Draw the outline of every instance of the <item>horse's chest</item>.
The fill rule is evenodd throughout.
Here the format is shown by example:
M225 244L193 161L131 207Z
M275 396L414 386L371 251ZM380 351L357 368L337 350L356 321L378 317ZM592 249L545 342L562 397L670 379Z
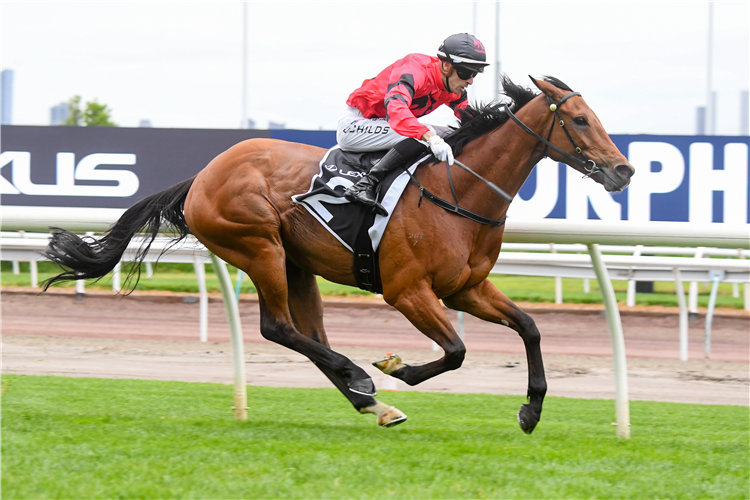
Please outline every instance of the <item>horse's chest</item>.
M414 233L408 239L409 243L414 250L421 246L421 251L415 252L415 257L426 263L434 285L441 288L463 288L467 282L484 279L492 267L487 256L477 255L474 248L464 242L442 240L432 241L420 233Z

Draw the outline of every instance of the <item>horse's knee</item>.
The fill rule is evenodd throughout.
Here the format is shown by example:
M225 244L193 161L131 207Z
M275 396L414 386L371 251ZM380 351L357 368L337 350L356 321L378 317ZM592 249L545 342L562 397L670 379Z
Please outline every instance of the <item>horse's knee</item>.
M456 345L445 351L445 363L448 370L455 370L461 367L466 355L466 349L464 344L461 342L457 345Z

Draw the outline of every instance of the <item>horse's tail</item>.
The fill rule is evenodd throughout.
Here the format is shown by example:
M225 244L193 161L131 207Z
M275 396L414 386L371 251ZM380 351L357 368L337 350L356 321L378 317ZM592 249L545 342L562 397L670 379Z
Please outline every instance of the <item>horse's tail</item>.
M41 283L45 291L53 284L61 282L84 279L100 279L112 270L120 261L131 239L139 232L145 233L144 241L136 254L132 265L128 271L125 282L132 292L140 277L140 266L158 233L164 231L166 221L169 232L176 233L163 253L190 234L190 230L184 218L183 210L186 197L196 177L192 177L160 192L156 193L141 200L124 212L120 218L101 238L81 237L69 231L59 228L53 228L52 236L43 255L63 268L64 272Z

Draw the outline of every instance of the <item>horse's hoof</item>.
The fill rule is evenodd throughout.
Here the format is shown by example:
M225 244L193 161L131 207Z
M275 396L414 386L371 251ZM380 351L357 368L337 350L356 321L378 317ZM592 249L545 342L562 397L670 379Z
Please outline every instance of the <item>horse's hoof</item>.
M518 412L517 417L519 424L524 433L531 434L535 428L539 420L538 418L534 417L532 413L528 404L523 404Z
M378 425L384 427L392 427L406 421L407 417L404 413L394 407L390 407L385 411L378 417Z
M398 370L404 367L401 358L396 354L387 354L384 358L373 363L373 365L387 375L389 375Z
M361 379L352 381L348 385L350 391L361 395L373 397L377 395L377 391L375 387L374 382L369 378L365 379Z

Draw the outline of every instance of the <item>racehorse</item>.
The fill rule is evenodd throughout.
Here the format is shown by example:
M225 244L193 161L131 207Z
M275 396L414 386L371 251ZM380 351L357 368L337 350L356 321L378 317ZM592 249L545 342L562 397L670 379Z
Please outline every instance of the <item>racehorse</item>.
M546 156L569 165L613 192L627 188L634 170L614 144L583 98L558 79L532 80L541 94L503 79L504 93L511 101L467 108L457 129L448 140L458 160L474 169L470 172L435 162L418 168L391 217L378 249L384 300L408 318L414 326L444 349L442 358L420 365L405 364L396 354L374 363L381 371L412 386L462 365L466 349L440 304L516 330L526 348L528 367L527 403L522 405L517 417L523 432L531 433L539 421L547 388L540 346L540 334L533 320L487 279L500 251L508 202L492 194L486 183L497 185L514 197L537 163ZM145 252L166 221L176 232L174 243L192 234L219 258L245 271L257 288L263 337L307 356L331 381L359 412L377 414L379 426L392 426L407 419L402 412L375 399L375 385L363 369L330 348L323 325L323 306L315 276L345 285L356 286L351 253L291 197L305 191L326 150L317 147L268 139L249 139L216 156L198 175L135 203L100 239L83 238L55 227L45 255L66 271L46 281L44 289L59 281L104 277L120 260L130 239L139 231L149 235L131 271L137 281ZM438 197L453 198L465 213L480 214L481 223L421 199L426 189Z

